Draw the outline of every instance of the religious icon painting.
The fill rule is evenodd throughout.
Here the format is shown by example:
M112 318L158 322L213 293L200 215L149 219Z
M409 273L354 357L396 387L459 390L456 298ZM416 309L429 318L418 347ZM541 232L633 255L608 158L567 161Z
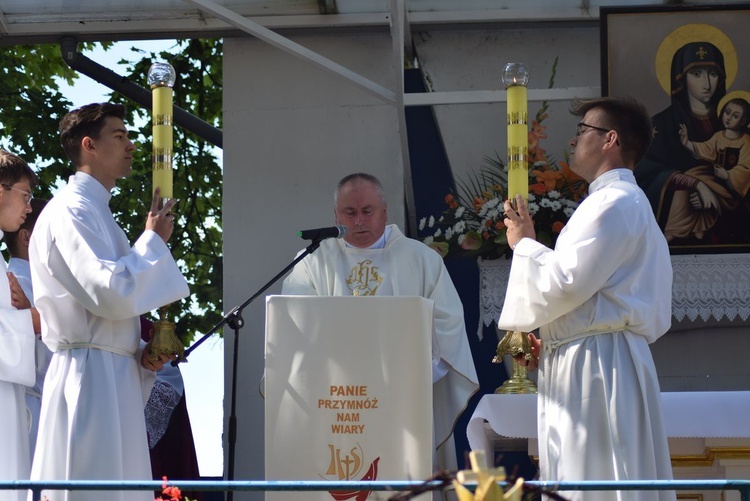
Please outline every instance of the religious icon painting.
M655 215L673 254L702 253L750 252L750 32L745 21L750 22L750 4L728 5L631 7L602 7L600 11L602 51L602 95L631 96L644 103L652 117L654 132L652 144L635 171L636 179L649 198Z

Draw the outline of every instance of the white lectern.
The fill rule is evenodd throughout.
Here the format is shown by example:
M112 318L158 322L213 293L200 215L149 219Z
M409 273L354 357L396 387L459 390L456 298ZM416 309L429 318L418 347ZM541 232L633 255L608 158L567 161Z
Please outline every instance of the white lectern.
M353 297L269 296L266 305L265 462L267 480L403 480L426 479L432 474L433 438L431 355L433 326L433 301L417 297ZM366 493L320 492L267 492L266 499L312 499L329 500L363 499Z

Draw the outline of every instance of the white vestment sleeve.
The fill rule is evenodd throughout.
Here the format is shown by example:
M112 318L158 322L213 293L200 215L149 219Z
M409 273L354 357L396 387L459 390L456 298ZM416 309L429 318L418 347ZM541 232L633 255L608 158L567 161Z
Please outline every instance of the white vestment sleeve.
M112 320L120 320L136 316L185 297L189 294L188 286L175 264L168 247L156 233L146 230L138 240L129 253L114 261L107 258L115 244L108 241L106 232L100 231L94 223L72 211L69 217L56 218L56 223L63 225L55 233L64 236L49 243L49 254L40 256L50 273L89 311L94 315Z
M610 199L602 198L599 211L576 211L559 237L554 251L539 243L527 238L520 241L514 251L508 286L502 311L498 323L499 329L529 332L549 323L577 308L597 293L619 268L624 256L633 251L633 243L616 238L609 230L634 225L632 218Z
M10 291L8 279L5 273L5 263L0 265L0 347L0 381L28 386L33 386L36 380L35 365L35 342L36 338L33 329L32 317L29 310L18 310L11 306Z
M307 255L306 258L296 264L292 270L282 283L282 295L329 295L325 292L317 291L313 282L311 274L307 265ZM298 256L305 251L301 251L296 255Z

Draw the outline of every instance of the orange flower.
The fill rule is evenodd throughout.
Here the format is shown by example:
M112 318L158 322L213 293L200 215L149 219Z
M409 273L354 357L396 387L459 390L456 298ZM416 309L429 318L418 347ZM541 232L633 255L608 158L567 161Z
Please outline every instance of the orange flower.
M544 184L542 183L535 183L537 184L529 185L529 191L534 194L540 196L545 194L546 192L546 188Z
M162 498L155 498L155 501L163 501L164 499L168 499L171 501L180 501L182 498L181 490L175 486L168 486L168 480L167 476L163 476L162 479L163 480L162 487Z
M545 187L545 193L554 190L558 190L561 185L565 182L565 178L562 172L555 170L549 170L545 171L537 170L532 171L532 175L535 175L538 183L543 183Z
M566 182L570 183L584 181L582 177L573 172L566 161L559 161L560 170L563 175Z
M502 221L499 221L494 224L496 230L501 230L506 227Z
M568 197L573 199L575 202L579 202L588 192L588 185L584 179L571 170L567 162L562 161L559 162L560 168L565 180L565 184L568 188L569 193Z
M559 234L561 232L565 225L566 224L560 221L554 221L552 225L552 230L555 234Z
M528 149L529 161L533 163L542 161L546 161L546 150L539 146L539 140L547 138L547 134L544 131L548 128L539 122L548 116L544 114L540 117L540 121L533 119L531 129L528 134Z
M476 210L481 210L481 208L487 201L486 199L476 196L475 196L473 200L473 205Z
M451 194L447 194L445 197L445 202L449 207L451 209L455 209L458 207L458 203L455 200L454 196Z

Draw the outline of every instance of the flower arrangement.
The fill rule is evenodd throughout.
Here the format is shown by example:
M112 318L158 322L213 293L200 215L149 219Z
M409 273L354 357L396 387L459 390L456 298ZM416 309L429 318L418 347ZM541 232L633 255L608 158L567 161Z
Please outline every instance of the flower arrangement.
M431 234L423 238L423 242L435 250L443 257L454 256L481 257L485 259L510 258L511 252L507 240L503 205L507 197L508 178L504 163L496 153L495 157L485 157L485 164L466 181L457 181L458 193L448 193L445 198L447 208L437 220L433 215L419 221L419 230L434 229ZM542 124L547 117L548 104L545 100L537 113L528 134L529 180L529 210L535 223L537 241L552 247L564 226L587 193L588 183L570 170L567 151L564 152L564 161L557 162L546 154L546 150L541 147L540 141L546 138L546 125ZM554 83L555 61L550 86Z
M182 501L183 497L182 493L179 487L173 485L169 485L168 482L169 482L167 477L163 475L162 492L159 497L155 497L154 501ZM184 501L190 501L187 497Z

